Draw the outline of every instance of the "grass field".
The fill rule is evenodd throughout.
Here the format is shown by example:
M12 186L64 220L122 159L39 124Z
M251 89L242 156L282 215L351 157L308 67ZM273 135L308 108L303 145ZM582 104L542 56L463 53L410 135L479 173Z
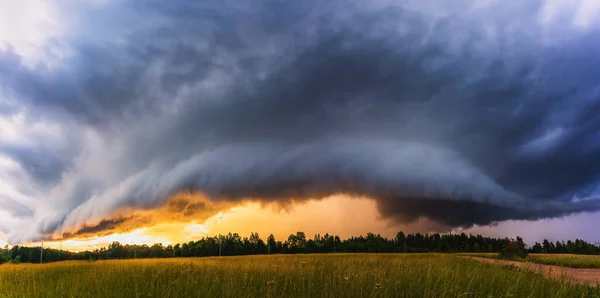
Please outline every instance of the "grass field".
M32 264L0 265L0 297L600 297L600 288L551 280L529 271L518 271L453 255L433 254L384 255L362 254L288 255L182 259L161 259L85 262L67 262L39 265Z
M600 268L600 256L586 255L560 254L551 255L545 254L532 254L526 259L529 261L542 264L554 265L573 268Z
M517 259L517 261L523 261L549 265L553 265L572 268L600 268L600 256L592 255L559 254L529 254L528 258L522 259ZM467 254L462 254L464 255L484 257L491 258L498 258L498 254L492 253L471 253Z

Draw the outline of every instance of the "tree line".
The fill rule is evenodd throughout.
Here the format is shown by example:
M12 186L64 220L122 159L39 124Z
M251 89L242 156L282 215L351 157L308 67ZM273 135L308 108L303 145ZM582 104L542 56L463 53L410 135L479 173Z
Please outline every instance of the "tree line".
M340 252L355 253L413 253L436 252L452 253L465 252L482 252L499 253L511 243L516 242L525 245L521 236L515 239L486 237L481 235L451 234L422 234L418 233L408 234L399 231L394 239L371 233L342 240L337 236L327 234L323 235L317 234L311 239L303 232L298 232L283 240L278 240L271 234L265 241L256 232L247 237L242 237L236 233L203 238L196 241L165 246L159 243L152 245L124 245L118 242L114 242L108 246L91 251L73 252L48 248L36 247L16 246L0 249L0 262L29 263L52 262L70 260L95 260L118 259L191 257L269 254L318 253ZM600 247L578 239L574 241L552 242L545 240L541 243L536 243L527 250L533 253L555 253L600 254Z
M600 246L593 244L587 242L583 240L577 239L574 241L570 240L566 242L562 241L562 242L557 241L554 243L545 239L541 244L537 242L528 250L533 253L568 254L600 255Z

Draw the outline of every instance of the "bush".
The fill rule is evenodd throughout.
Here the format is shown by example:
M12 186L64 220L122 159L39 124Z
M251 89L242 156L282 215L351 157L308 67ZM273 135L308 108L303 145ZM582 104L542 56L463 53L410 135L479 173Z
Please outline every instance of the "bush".
M16 264L20 264L21 262L21 256L17 256L16 258L11 261L11 263Z
M526 248L524 243L521 241L509 241L505 247L501 250L500 254L499 254L501 258L510 259L516 258L517 257L522 258L526 258L528 254L528 252Z

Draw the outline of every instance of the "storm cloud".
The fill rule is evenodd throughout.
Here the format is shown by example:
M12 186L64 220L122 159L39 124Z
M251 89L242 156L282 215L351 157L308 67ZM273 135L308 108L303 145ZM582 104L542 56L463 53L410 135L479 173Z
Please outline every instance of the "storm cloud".
M61 142L49 143L28 140L27 146L0 138L0 153L17 163L32 182L31 189L48 190L31 216L35 229L12 232L12 242L20 242L63 231L85 231L120 222L112 217L117 210L158 208L180 191L198 191L215 201L258 200L272 202L320 198L334 194L365 196L376 200L381 215L403 223L425 217L451 228L488 224L511 219L538 219L599 210L600 150L600 55L600 28L585 21L573 4L557 9L544 0L525 3L455 1L451 4L440 3L365 1L179 1L110 1L92 10L85 10L72 34L56 41L69 50L56 66L40 64L31 68L12 47L0 53L0 92L12 100L0 114L4 118L26 117L31 123L55 123ZM19 214L27 215L29 209L18 207Z

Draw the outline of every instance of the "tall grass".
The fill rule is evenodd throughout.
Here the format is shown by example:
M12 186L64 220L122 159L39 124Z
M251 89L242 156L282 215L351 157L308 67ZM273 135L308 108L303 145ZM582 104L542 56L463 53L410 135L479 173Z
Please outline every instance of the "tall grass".
M526 260L535 263L553 265L574 268L600 268L600 256L592 255L559 254L530 254Z
M565 254L529 254L528 258L520 259L513 259L516 261L532 262L533 263L551 265L573 268L600 268L600 256L596 255L587 255ZM457 255L461 255L490 258L499 258L498 254L494 253L466 253Z
M600 288L546 279L534 272L509 270L501 267L451 255L433 254L386 255L362 254L329 254L325 255L285 255L184 259L163 259L89 262L67 262L41 265L25 264L0 266L0 297L600 297Z

